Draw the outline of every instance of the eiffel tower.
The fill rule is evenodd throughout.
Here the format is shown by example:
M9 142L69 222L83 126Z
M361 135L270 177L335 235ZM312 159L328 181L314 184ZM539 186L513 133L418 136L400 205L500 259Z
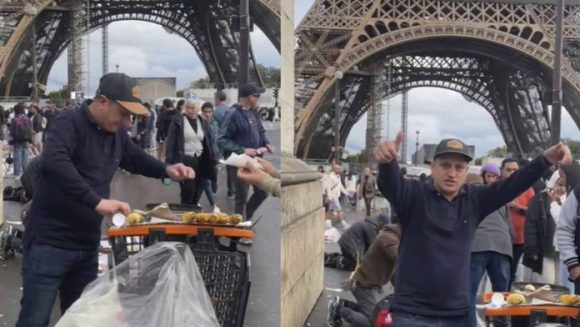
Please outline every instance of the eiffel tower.
M36 57L36 65L39 84L46 85L50 70L55 61L71 42L72 35L71 30L75 6L81 5L86 15L87 23L82 33L113 22L127 20L138 20L158 24L187 40L194 48L205 67L211 82L217 85L233 85L237 83L239 35L235 28L235 17L239 10L239 1L233 0L38 0L34 1L18 0L3 0L0 4L0 96L28 96L32 95L33 66L33 57ZM261 29L277 49L280 49L280 0L251 0L250 5L250 14L254 23ZM252 53L250 59L250 81L261 84ZM35 49L37 55L33 56L31 49ZM36 33L33 39L33 27ZM33 48L32 39L36 40Z
M555 9L556 0L485 0L316 0L297 28L296 73L296 127L295 150L299 158L327 158L333 145L333 128L335 119L339 119L341 142L343 146L352 127L371 106L371 90L376 90L375 98L386 99L415 87L437 87L458 92L469 100L477 103L491 114L510 151L520 155L531 153L536 146L545 146L549 143L550 127L548 107L551 102L552 73L554 62ZM564 19L563 104L578 126L580 119L580 0L566 1ZM334 86L339 75L341 99L337 118L334 107ZM391 62L390 88L385 85L388 62Z

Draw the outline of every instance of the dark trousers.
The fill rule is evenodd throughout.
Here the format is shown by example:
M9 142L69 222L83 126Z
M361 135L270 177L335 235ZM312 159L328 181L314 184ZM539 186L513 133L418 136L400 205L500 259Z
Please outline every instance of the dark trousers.
M251 220L255 212L258 208L268 196L268 193L261 189L257 187L253 186L253 192L252 196L248 200L249 189L250 185L240 180L236 176L236 179L235 212L244 216L245 220ZM236 172L237 175L237 169Z
M513 247L513 259L511 265L511 275L510 282L508 290L511 289L511 284L514 282L518 266L518 264L523 254L524 250L524 245L522 244L514 244Z
M237 167L231 166L226 166L227 180L227 191L228 195L230 194L234 194L236 189L236 185L237 177L236 178L237 171Z
M466 316L454 317L437 317L425 316L414 314L409 313L401 311L397 311L392 314L393 320L392 327L465 327L466 321Z
M51 312L58 293L59 295L62 315L80 296L85 287L97 277L98 265L98 249L90 250L71 250L54 247L48 245L32 244L24 253L22 266L23 286L23 295L21 301L21 309L16 327L48 327Z
M486 251L483 252L475 252L471 254L470 271L470 299L472 302L470 305L470 311L468 317L468 327L476 327L477 325L475 304L478 303L476 299L478 287L486 271L491 281L493 292L507 292L510 282L510 257L496 252ZM493 326L502 327L507 326L507 321L503 318L497 318Z
M577 278L574 282L574 291L576 295L580 295L580 278Z
M376 287L364 288L366 287L357 286L353 288L352 292L358 302L345 301L345 305L341 310L341 318L352 325L354 327L372 327L373 325L372 321L375 308L377 303L377 299L380 293L380 288Z
M187 180L180 182L181 196L181 204L197 205L201 197L204 187L205 179L199 175L198 166L200 158L196 158L188 156L184 156L183 164L189 167L193 168L196 173L195 179L191 180Z
M370 216L371 214L371 203L373 199L372 197L364 197L364 201L366 210L366 216Z

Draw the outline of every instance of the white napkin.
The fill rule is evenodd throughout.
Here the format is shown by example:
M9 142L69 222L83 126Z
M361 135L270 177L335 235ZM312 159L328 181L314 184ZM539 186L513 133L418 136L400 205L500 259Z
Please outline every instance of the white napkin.
M264 170L262 166L256 159L244 154L239 155L235 153L233 153L225 160L220 160L220 163L222 163L226 165L232 166L240 168L247 167L248 165L253 166L258 169Z

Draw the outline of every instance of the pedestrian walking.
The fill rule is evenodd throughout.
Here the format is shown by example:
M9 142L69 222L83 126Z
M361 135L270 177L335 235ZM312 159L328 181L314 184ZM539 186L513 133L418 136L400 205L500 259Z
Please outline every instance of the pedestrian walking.
M47 123L47 119L43 116L38 107L34 104L29 106L29 111L33 135L32 138L32 144L34 148L36 156L42 152L43 138L43 133Z
M258 103L260 96L264 91L251 84L247 84L239 87L239 103L233 106L231 112L227 115L222 127L218 144L226 151L241 154L245 154L251 157L262 157L266 152L273 154L274 148L266 136L265 130L257 112ZM237 178L236 179L235 204L235 212L244 216L246 220L251 220L255 212L269 194L263 190L254 186L252 195L248 200L249 184ZM247 244L251 244L251 239L242 241Z
M364 200L366 211L366 215L369 216L371 215L371 205L376 193L376 178L372 175L369 167L365 168L363 177L361 179L361 189L360 187L361 195Z
M199 113L201 104L200 101L190 99L185 102L183 113L175 115L169 126L166 142L166 149L167 163L172 164L179 162L183 162L186 166L191 167L196 173L196 178L192 180L185 180L180 183L181 197L181 203L194 206L200 209L199 202L207 180L215 179L216 156L213 151L213 142L208 123Z
M70 110L59 115L47 131L45 146L40 162L40 181L35 192L24 238L24 251L22 267L23 293L17 327L44 327L49 324L50 316L57 294L60 299L61 315L79 298L84 288L97 277L98 265L98 250L101 238L101 225L103 216L109 219L118 212L128 215L131 211L129 204L109 198L111 181L119 167L133 173L155 178L168 177L178 181L195 177L193 170L181 164L168 166L152 157L131 142L124 128L129 127L131 115L143 115L148 113L138 98L139 91L135 80L122 73L110 73L101 78L95 98L84 102L80 109Z
M166 145L165 145L170 123L177 112L173 108L173 104L170 99L164 99L162 103L162 107L160 110L156 124L157 132L156 138L157 146L157 157L159 161L165 161L166 151Z
M214 97L215 111L214 118L219 128L220 133L222 133L225 125L228 125L225 123L228 118L228 114L232 112L232 110L226 103L227 99L227 95L224 91L220 90L215 93ZM227 195L228 199L235 199L235 192L236 174L237 170L236 167L230 166L226 166L227 182ZM224 149L220 146L218 141L218 145L220 152L220 156L221 154L225 160L230 156L231 152Z
M209 102L205 102L202 106L202 116L208 124L209 128L208 132L210 133L212 142L211 141L211 145L216 162L220 156L219 154L220 152L218 145L218 141L219 133L220 129L218 123L214 118L214 110L213 105ZM219 211L216 202L216 196L218 188L218 183L217 181L218 175L216 171L215 178L207 179L204 186L204 191L208 200L214 211Z
M14 117L11 121L10 128L10 144L12 145L12 149L14 160L14 176L20 176L28 164L29 154L29 147L32 141L33 133L30 120L25 113L25 106L22 101L14 106Z

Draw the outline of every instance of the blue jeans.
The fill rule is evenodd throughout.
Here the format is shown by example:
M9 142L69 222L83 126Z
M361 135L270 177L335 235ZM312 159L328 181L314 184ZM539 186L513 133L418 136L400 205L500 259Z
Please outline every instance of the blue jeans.
M491 282L493 292L507 292L509 288L511 273L511 266L510 257L496 252L485 251L483 252L475 252L471 254L470 271L470 311L468 317L468 327L476 327L476 309L475 309L477 290L485 272L487 272ZM503 318L496 318L493 326L500 327L507 326L507 321Z
M393 322L392 327L466 327L466 316L454 317L439 317L423 316L400 311L395 311L397 312L393 312Z
M29 143L18 143L13 145L14 165L14 175L20 175L25 169L28 163L28 155Z
M29 248L25 249L22 266L23 286L23 296L21 300L21 309L16 327L44 327L48 326L52 309L58 292L60 296L60 308L62 314L79 298L85 287L97 277L98 265L98 249L92 250L73 250L63 249L47 245L33 244Z
M210 205L213 206L215 205L215 195L217 191L217 183L218 182L207 179L204 183L204 191Z

